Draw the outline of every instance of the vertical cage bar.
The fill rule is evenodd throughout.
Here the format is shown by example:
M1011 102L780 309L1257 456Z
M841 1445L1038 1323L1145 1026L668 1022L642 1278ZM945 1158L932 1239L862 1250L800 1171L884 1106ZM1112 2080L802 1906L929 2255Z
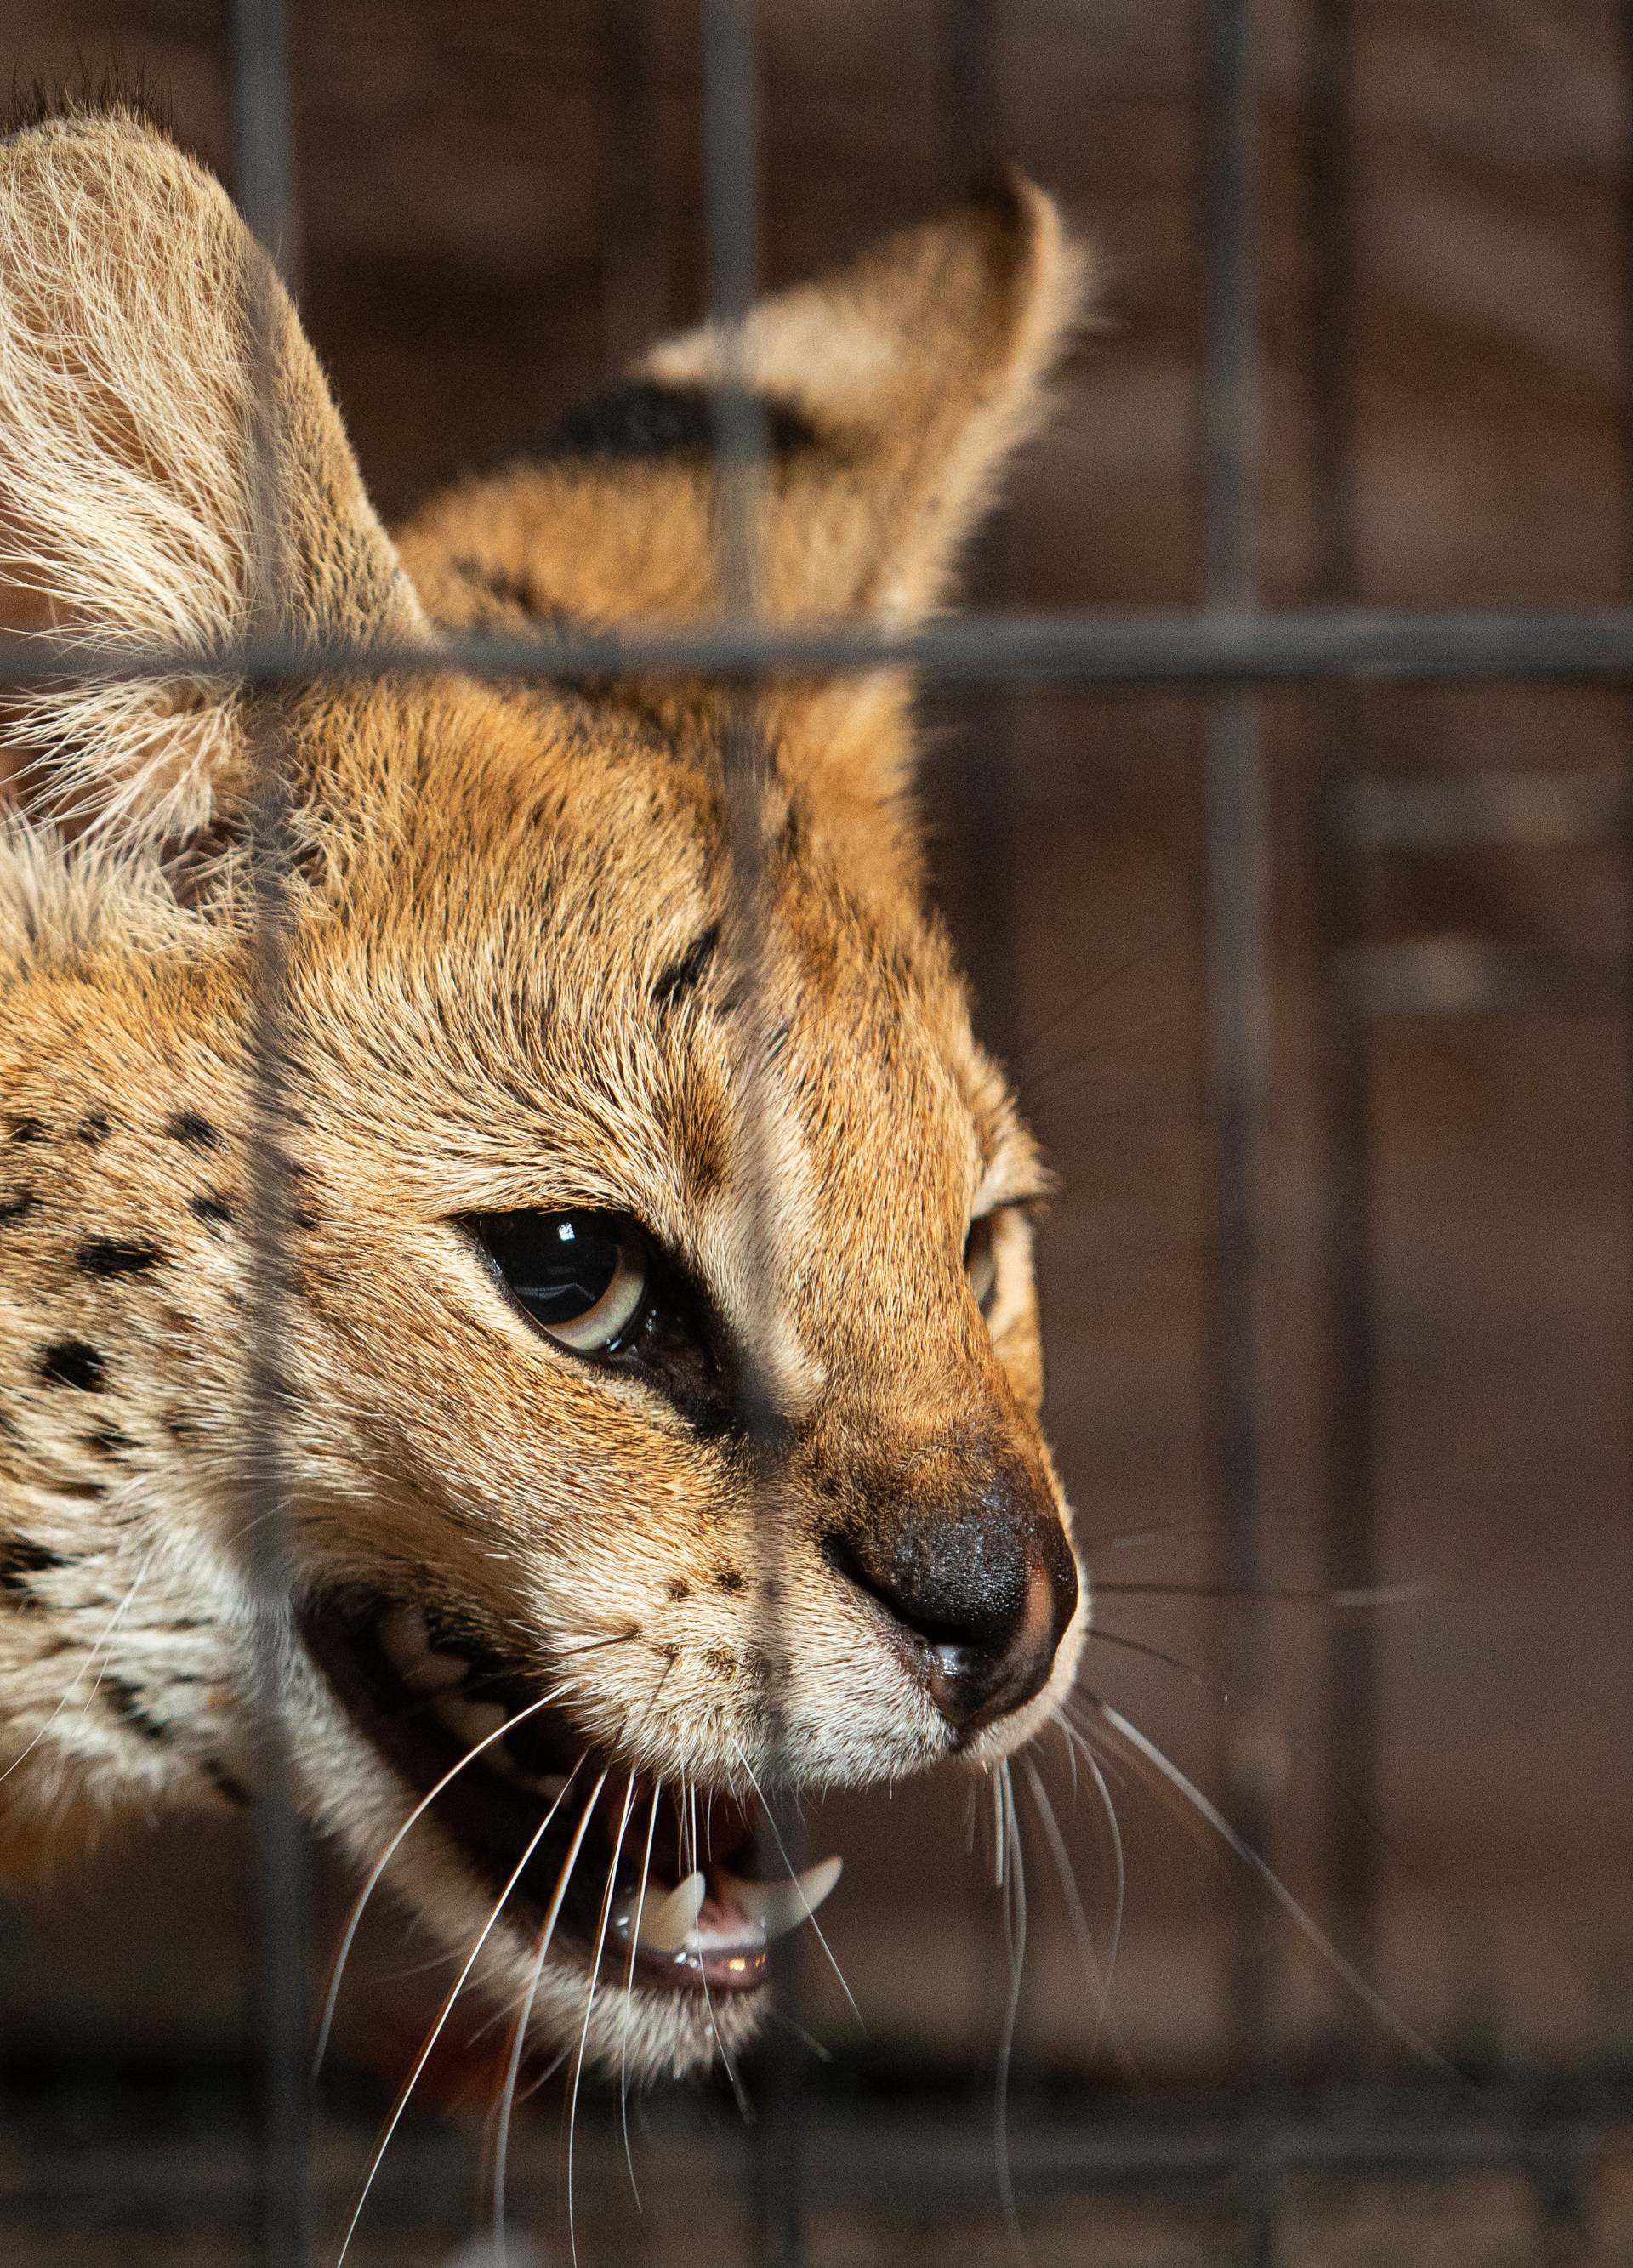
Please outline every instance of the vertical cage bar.
M1015 919L1017 860L1015 783L1008 732L1011 688L1001 680L988 679L957 688L947 712L956 718L956 755L947 780L949 805L941 820L945 835L958 845L957 877L968 920L961 946L981 1035L1001 1057L1013 1057L1020 1029L1015 973ZM936 29L938 170L948 202L966 198L991 172L1001 151L996 0L941 0ZM1013 1980L999 1933L993 1929L992 1889L985 1868L972 1864L964 1885L972 2035L993 2020L1006 2027ZM980 531L964 571L964 587L972 606L995 608L1003 600L1002 506ZM986 2093L987 2081L972 2067L972 2086Z
M268 2268L302 2268L309 2255L309 2138L303 1856L281 1690L291 1586L281 1351L284 1343L291 1182L283 1135L288 1108L284 998L289 928L290 809L284 739L276 701L252 730L256 772L251 816L251 885L255 915L249 970L249 1121L246 1161L253 1201L249 1247L255 1265L247 1319L247 1485L241 1547L253 1615L251 1675L258 1878L261 2231ZM229 27L238 196L246 221L272 265L247 264L248 384L247 617L250 635L274 633L285 623L285 534L278 479L278 409L275 390L277 269L291 276L298 266L287 21L282 0L230 0Z
M602 358L610 367L618 367L656 336L667 315L667 273L662 219L654 0L602 0L599 19L602 94L598 190L602 261L601 322Z
M1334 684L1310 710L1315 764L1316 880L1323 1130L1325 1271L1328 1325L1326 1353L1326 1586L1334 1593L1366 1590L1376 1580L1376 1322L1372 1213L1369 1026L1346 980L1347 957L1359 939L1364 911L1361 873L1345 823L1345 796L1359 755L1361 723L1355 689ZM1306 98L1306 235L1311 269L1309 369L1313 604L1353 604L1360 588L1356 498L1354 85L1356 63L1353 0L1313 0ZM1377 1971L1377 1629L1370 1616L1334 1614L1328 1627L1323 1676L1327 1780L1326 1850L1333 1933L1346 1956L1364 1976ZM1350 2059L1369 2058L1377 2034L1348 1993L1334 2005L1336 2032Z
M1262 1487L1258 1270L1260 1244L1258 1184L1267 1084L1267 814L1260 706L1250 695L1225 695L1209 704L1205 725L1205 958L1207 989L1207 1097L1212 1136L1213 1251L1208 1317L1208 1376L1220 1519L1219 1581L1228 1594L1221 1630L1223 1675L1252 1722L1264 1683ZM1200 59L1203 331L1200 432L1202 500L1202 600L1209 612L1249 613L1257 606L1260 394L1258 312L1259 202L1255 23L1252 0L1203 0ZM1249 2259L1262 2267L1278 2257L1277 2212L1265 2135L1274 1971L1267 1902L1257 1880L1239 1876L1230 1982L1231 2053L1245 2116L1241 2171L1247 2210ZM1260 1760L1252 1739L1232 1732L1223 1756L1228 1804L1237 1830L1257 1851L1267 1851L1269 1818Z
M1014 920L1020 856L1016 814L1016 784L1010 729L1015 688L1001 680L986 679L960 688L957 696L957 762L950 784L955 799L951 822L969 849L961 862L961 880L969 916L964 951L982 1033L1003 1057L1014 1052L1019 1029ZM998 0L942 0L937 29L939 169L949 202L966 198L987 180L1005 151ZM1001 504L978 538L964 578L970 604L995 610L1008 597L1006 516Z
M729 941L741 981L738 1115L747 1230L757 1270L750 1373L737 1381L755 1450L761 1511L760 1629L768 1758L760 1779L777 1858L798 1864L802 1822L782 1786L780 1428L775 1379L758 1365L758 1351L777 1344L780 1290L766 1135L766 1086L773 1055L766 1005L771 961L762 844L772 762L759 723L757 687L735 683L723 696L722 791L729 852ZM765 405L753 386L745 327L758 288L760 202L758 69L755 0L703 0L703 116L711 318L720 342L720 371L714 395L715 446L720 491L718 538L720 610L727 622L751 622L758 609L757 522L770 450ZM765 2268L798 2268L804 2259L804 2060L798 2017L802 1933L792 1933L772 1946L772 1980L779 2020L765 2056L764 2102L757 2129L758 2250Z

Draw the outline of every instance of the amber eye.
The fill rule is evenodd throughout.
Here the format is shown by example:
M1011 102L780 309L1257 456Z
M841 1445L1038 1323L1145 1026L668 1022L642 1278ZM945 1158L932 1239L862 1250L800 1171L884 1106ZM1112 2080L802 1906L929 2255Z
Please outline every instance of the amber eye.
M968 1232L964 1251L964 1265L972 1294L984 1315L991 1315L997 1284L994 1216L988 1214L972 1223Z
M566 1347L581 1353L597 1353L611 1348L638 1316L647 1288L651 1267L645 1241L633 1225L615 1215L582 1211L523 1211L487 1218L483 1226L484 1241L513 1297L543 1330Z

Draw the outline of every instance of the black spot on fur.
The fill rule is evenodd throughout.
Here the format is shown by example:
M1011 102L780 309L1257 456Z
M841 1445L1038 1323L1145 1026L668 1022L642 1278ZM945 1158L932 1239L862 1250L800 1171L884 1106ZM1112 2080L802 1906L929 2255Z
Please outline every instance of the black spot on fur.
M200 1219L209 1224L230 1225L234 1219L233 1207L226 1198L216 1193L202 1193L188 1198L189 1210Z
M568 412L550 429L533 455L543 462L585 460L623 463L677 459L706 462L718 449L720 428L717 390L700 386L634 379L610 387ZM789 457L820 446L820 437L808 419L790 402L762 394L757 400L765 422L767 445L773 456Z
M84 1446L100 1454L114 1458L138 1445L129 1437L115 1427L97 1429L82 1437Z
M106 1381L106 1362L97 1349L84 1341L70 1340L55 1343L41 1350L36 1359L36 1373L46 1383L70 1387L92 1393L103 1391Z
M690 1586L685 1581L676 1579L672 1579L666 1583L666 1592L669 1600L676 1602L685 1602L691 1595Z
M650 995L652 1005L661 1013L669 1010L698 984L708 967L720 942L720 924L716 921L705 929L691 944L684 954L665 969L654 983Z
M145 1273L161 1262L163 1256L154 1246L97 1238L81 1246L76 1256L76 1264L82 1272L103 1278Z
M25 1218L38 1208L38 1200L32 1193L25 1191L7 1199L0 1200L0 1227L12 1224Z
M112 1130L112 1120L107 1113L98 1110L87 1114L80 1122L76 1130L79 1139L88 1146L97 1147L106 1139Z
M159 1745L168 1742L170 1727L149 1711L136 1689L122 1679L104 1672L97 1689L115 1717L140 1737Z
M173 1116L166 1123L166 1131L174 1138L193 1148L208 1151L218 1150L222 1142L221 1133L211 1123L196 1112L185 1111Z
M240 1779L215 1757L205 1757L201 1762L200 1768L210 1783L223 1798L235 1808L247 1808L251 1801L249 1793Z
M47 1129L44 1122L36 1116L16 1116L9 1121L10 1138L12 1142L22 1145L37 1143L46 1139Z
M739 1593L745 1587L745 1580L741 1572L734 1567L724 1567L715 1572L713 1578L714 1582L719 1588L730 1593Z
M162 1421L166 1432L179 1445L188 1446L196 1442L201 1437L201 1430L193 1421L180 1412L171 1411L165 1413Z
M41 1605L32 1587L31 1576L69 1565L61 1554L28 1538L16 1536L0 1538L0 1590L26 1610L37 1610Z

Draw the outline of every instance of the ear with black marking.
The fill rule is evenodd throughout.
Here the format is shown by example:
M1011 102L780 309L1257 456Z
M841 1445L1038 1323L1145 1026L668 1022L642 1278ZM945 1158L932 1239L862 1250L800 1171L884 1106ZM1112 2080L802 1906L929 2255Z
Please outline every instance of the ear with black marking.
M269 492L277 497L283 563L270 614L262 600L255 625L305 641L425 636L425 616L367 500L332 400L291 305L220 187L150 126L119 114L60 117L0 144L0 628L117 652L220 650L249 629L256 543L252 526L251 369L268 394ZM7 696L0 717L0 810L11 806L123 841L181 841L203 827L230 829L248 770L242 688L221 679L67 684ZM252 352L251 306L265 330L265 355Z
M744 377L764 404L771 460L759 530L760 607L774 621L861 615L893 626L916 621L941 600L960 544L987 500L997 468L1038 419L1045 382L1083 302L1087 262L1065 239L1053 203L1030 182L1011 176L982 202L883 240L847 268L763 302L747 325ZM619 388L565 420L535 459L437 499L403 535L403 554L432 613L453 621L509 626L564 615L596 621L706 615L717 608L718 507L712 393L724 377L720 339L707 327L657 347Z

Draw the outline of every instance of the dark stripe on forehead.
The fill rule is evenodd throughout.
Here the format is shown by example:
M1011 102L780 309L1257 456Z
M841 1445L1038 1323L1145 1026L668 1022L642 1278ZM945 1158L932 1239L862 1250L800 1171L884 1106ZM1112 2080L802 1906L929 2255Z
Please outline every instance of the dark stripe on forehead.
M671 1009L688 993L696 988L706 972L720 943L720 925L717 920L698 934L683 954L661 974L653 984L649 997L653 1006L661 1013Z
M580 460L620 463L652 462L672 459L697 461L712 460L720 443L716 391L697 384L669 384L634 379L608 389L566 413L531 453L536 460L550 463ZM767 427L772 454L785 457L820 446L820 438L807 418L793 405L772 396L757 396Z

